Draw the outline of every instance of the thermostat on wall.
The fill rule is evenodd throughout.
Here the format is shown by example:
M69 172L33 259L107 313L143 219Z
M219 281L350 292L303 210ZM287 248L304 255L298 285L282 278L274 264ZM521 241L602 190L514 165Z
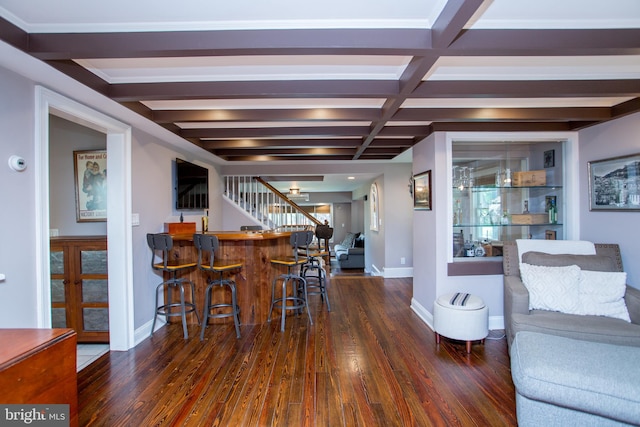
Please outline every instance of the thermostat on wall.
M15 155L13 155L9 158L8 163L11 168L16 171L22 171L26 169L26 162L22 157Z

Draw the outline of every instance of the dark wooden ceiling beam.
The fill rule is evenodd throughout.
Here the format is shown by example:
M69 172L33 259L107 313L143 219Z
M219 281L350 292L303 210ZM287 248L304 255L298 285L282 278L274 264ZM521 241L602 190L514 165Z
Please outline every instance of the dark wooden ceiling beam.
M640 54L640 29L632 29L488 29L466 30L452 43L448 47L444 55L464 55L479 56L483 55L544 56L608 55L635 55Z
M29 34L9 21L0 16L0 39L4 41L8 44L20 50L24 51L28 51Z
M461 80L457 81L423 81L409 97L414 98L515 98L522 97L526 98L561 97L637 97L640 93L640 80L636 79L626 80L539 80L501 81L490 80L474 81Z
M417 58L413 58L403 72L399 80L399 96L395 97L388 97L383 106L382 111L382 116L379 120L372 124L370 133L364 140L362 145L355 155L354 160L358 158L384 128L388 120L390 120L402 105L407 97L412 93L421 82L423 77L426 73L434 64L437 60L437 57L421 57Z
M634 98L634 99L627 101L617 105L612 108L612 117L616 118L628 115L633 113L640 112L640 98Z
M432 27L432 46L435 48L446 48L456 39L472 16L474 15L484 2L483 0L448 0L443 10L435 21Z
M416 144L413 138L374 138L368 147L410 147Z
M386 155L395 156L399 154L404 151L407 147L374 147L370 146L363 152L372 155Z
M386 126L380 131L379 136L390 136L403 137L401 136L410 137L415 137L426 136L431 133L431 127L427 125L423 126Z
M99 33L30 33L28 47L25 51L43 60L94 58L125 58L250 55L395 55L426 56L432 49L432 38L430 29L301 29L297 30L251 30ZM434 35L438 39L435 53L449 55L591 55L640 54L640 29L529 29L465 30L459 33L459 27L479 0L456 0L451 6L452 16L442 15L441 27L434 27ZM24 46L24 35L9 29L2 37L8 37L20 46Z
M449 120L476 121L496 120L501 121L546 121L591 120L609 120L612 116L610 107L565 107L563 108L408 108L400 109L392 119L394 121L445 121Z
M566 122L495 122L441 122L433 123L431 126L433 132L523 132L550 131L572 131L571 126Z
M126 101L202 99L297 98L305 97L314 98L345 98L349 97L360 98L381 98L394 97L398 95L398 82L391 80L303 80L301 81L276 81L188 82L136 83L111 85L109 95L113 99L120 102Z
M31 33L28 52L42 60L94 58L123 58L258 55L423 55L431 44L430 31L426 29L283 29L279 30L181 31L151 32L87 33Z
M183 122L217 122L254 121L343 121L348 120L369 121L379 120L381 114L379 109L369 108L320 108L308 109L262 109L212 110L153 110L152 119L158 123Z
M109 96L109 91L110 85L104 80L75 62L70 60L54 60L47 63L54 68L105 96Z

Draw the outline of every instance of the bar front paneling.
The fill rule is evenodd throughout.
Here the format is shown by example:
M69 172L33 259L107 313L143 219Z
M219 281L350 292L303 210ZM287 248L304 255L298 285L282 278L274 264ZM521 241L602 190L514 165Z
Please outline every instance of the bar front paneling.
M290 232L241 232L214 231L206 233L216 235L221 243L216 255L221 258L241 260L244 266L238 273L229 276L236 281L238 303L240 307L240 319L242 324L247 325L264 323L268 319L271 297L271 287L272 281L275 276L286 272L286 268L271 266L270 259L277 256L290 255L292 250L289 242ZM174 255L183 258L197 259L197 253L193 244L193 237L189 234L177 234L172 236L174 240ZM191 280L196 284L196 304L200 317L204 306L204 295L207 284L207 273L195 269L189 273L182 276ZM231 302L230 291L225 287L214 287L213 302ZM192 313L187 316L188 323L197 324L196 316ZM223 322L231 322L231 318L210 320L210 323ZM175 302L179 296L175 291L172 297ZM181 321L178 317L170 321Z

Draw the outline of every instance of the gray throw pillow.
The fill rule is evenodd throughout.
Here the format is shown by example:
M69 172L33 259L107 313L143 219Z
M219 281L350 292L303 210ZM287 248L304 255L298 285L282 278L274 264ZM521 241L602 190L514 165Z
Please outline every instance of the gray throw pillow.
M611 257L600 255L585 255L563 254L551 254L533 251L529 251L522 255L522 262L533 265L552 267L561 267L573 265L577 265L580 269L590 271L613 272L618 271L616 263Z

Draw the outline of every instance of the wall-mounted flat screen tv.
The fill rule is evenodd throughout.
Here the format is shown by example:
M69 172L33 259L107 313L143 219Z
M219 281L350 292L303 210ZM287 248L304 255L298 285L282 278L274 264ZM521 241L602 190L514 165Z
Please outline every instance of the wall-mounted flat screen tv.
M203 209L209 209L208 194L208 169L194 164L178 158L176 160L176 210Z

